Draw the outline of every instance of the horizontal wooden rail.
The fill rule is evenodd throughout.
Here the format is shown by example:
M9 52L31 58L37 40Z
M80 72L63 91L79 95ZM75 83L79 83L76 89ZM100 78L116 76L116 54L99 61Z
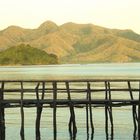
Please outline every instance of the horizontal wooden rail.
M94 92L98 92L111 91L122 92L120 91L127 92L131 90L124 88L117 88L115 89L92 89L89 91ZM86 93L87 91L87 89L70 89L71 93ZM20 94L21 90L22 89L5 89L1 91L6 92L11 92L9 93L15 92L13 93L19 92ZM37 90L33 89L23 89L22 91L25 93L33 93ZM53 92L53 88L50 89L50 88L46 89L38 89L39 92L43 91L43 90L48 93ZM58 87L57 91L60 93L66 93L66 89L59 89ZM134 92L139 92L139 89L132 88L131 91Z
M21 82L35 83L38 82L51 82L49 83L56 82L67 82L71 83L72 82L77 82L75 83L79 82L77 83L82 82L106 82L104 81L113 82L129 82L127 81L134 82L139 82L140 80L140 79L72 79L70 80L0 80L0 82L5 82L5 83L9 82L13 82L11 83L15 82L13 83L18 82L16 83Z

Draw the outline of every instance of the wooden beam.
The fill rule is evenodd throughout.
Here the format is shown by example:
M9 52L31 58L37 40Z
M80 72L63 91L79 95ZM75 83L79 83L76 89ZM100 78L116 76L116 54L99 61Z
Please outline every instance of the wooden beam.
M54 136L54 140L58 139L57 138L57 125L56 112L56 107L57 93L57 83L55 82L53 82L53 128Z
M23 89L23 82L21 82L21 105L20 109L21 115L21 127L20 132L21 140L25 140L24 131L24 113L23 104L24 106L23 101L24 96Z
M5 116L4 107L2 102L4 99L4 92L3 94L4 86L4 82L1 82L0 95L0 140L5 140Z

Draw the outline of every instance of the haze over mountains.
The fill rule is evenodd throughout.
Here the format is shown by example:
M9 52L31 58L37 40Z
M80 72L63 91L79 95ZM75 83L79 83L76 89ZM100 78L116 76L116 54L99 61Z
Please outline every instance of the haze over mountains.
M25 29L20 27L14 26L10 26L4 30L0 31L0 51L3 51L11 47L16 46L20 44L28 44L33 47L40 49L50 54L55 54L58 58L59 63L80 63L115 62L140 62L140 35L136 33L131 30L126 30L110 29L98 26L91 24L78 24L70 22L64 24L60 26L56 25L53 21L47 21L42 24L36 29Z

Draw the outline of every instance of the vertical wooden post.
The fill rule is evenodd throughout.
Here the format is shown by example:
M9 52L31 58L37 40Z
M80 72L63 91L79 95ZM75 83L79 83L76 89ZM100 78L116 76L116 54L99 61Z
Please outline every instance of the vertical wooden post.
M42 82L42 97L41 97L43 101L45 94L45 82Z
M88 110L89 104L86 104L86 123L87 135L87 140L89 137L89 117L88 114L89 116ZM89 96L87 91L87 94L86 99L89 100Z
M138 111L138 139L140 140L140 80L139 82L139 98Z
M109 118L111 126L111 137L113 140L114 129L113 131L114 127L113 120L112 108L111 93L110 86L110 82L109 81L105 81L105 100L109 100L108 105L106 102L105 105L105 120L106 118L105 122L106 134L106 139L108 139L108 116L109 114Z
M112 110L111 99L111 95L110 86L110 82L108 82L108 86L109 94L109 106L108 110L110 119L111 127L111 136L113 139L113 132L114 134L113 128L114 130L113 117Z
M132 105L132 111L133 119L134 127L134 131L133 136L135 137L136 136L137 126L136 122L137 118L136 105ZM128 86L131 100L134 100L132 91L131 86L131 84L129 80L128 82Z
M58 139L57 138L57 127L56 114L56 107L57 93L57 82L53 82L53 126L54 136L54 140Z
M23 96L24 98L23 89L23 82L21 82L21 109L20 107L21 111L20 109L21 113L21 127L20 132L21 140L25 140L24 131L24 115L23 102Z
M87 89L89 100L89 108L90 118L91 132L91 136L93 136L94 132L94 131L93 118L92 120L93 116L92 118L92 112L91 99L91 92L90 83L88 81L87 85Z
M36 140L40 140L41 139L40 134L40 121L41 117L42 109L39 98L39 91L38 91L40 83L38 83L35 89L36 91L37 105L37 110L36 123Z
M36 90L36 97L38 102L37 103L37 110L36 123L36 140L41 140L40 129L41 113L42 114L43 105L41 102L40 104L39 91L38 91L40 83L38 83L38 84L35 90ZM44 99L45 89L45 82L42 82L42 94L41 99L43 100Z
M105 127L106 137L108 140L108 106L106 102L105 104ZM107 81L105 81L105 100L109 99L108 98L108 90Z
M74 106L71 100L70 90L69 87L69 83L68 82L64 83L66 84L66 88L68 96L70 111L70 115L71 113L69 124L69 130L71 138L74 139L76 138L77 129L76 124L75 117ZM73 132L72 129L72 125L73 127Z
M0 93L0 140L5 140L5 119L4 106L1 102L2 101L4 100L3 89L4 91L4 82L1 83Z

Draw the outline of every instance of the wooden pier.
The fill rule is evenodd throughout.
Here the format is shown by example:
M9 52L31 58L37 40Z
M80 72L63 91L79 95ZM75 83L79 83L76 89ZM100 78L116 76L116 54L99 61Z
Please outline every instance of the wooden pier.
M41 140L40 125L41 120L42 110L48 107L53 108L53 139L57 140L57 107L67 107L70 112L70 116L68 124L68 128L70 135L71 140L75 140L78 129L76 124L76 120L75 107L81 107L85 108L86 112L86 120L87 140L89 136L89 132L91 132L91 139L93 139L94 133L94 123L93 119L94 115L92 111L93 111L94 107L104 107L105 113L105 127L106 139L108 139L108 135L110 134L113 140L113 132L114 127L113 118L113 113L112 108L116 107L127 106L132 106L132 112L134 128L134 135L140 140L140 79L106 79L98 80L94 79L94 80L89 79L87 80L37 80L35 81L11 80L0 81L0 140L7 140L5 135L6 131L5 122L5 108L20 108L21 126L19 134L21 138L21 140L25 140L25 136L24 129L25 131L24 120L25 113L24 108L28 107L32 107L36 108L36 117L35 128L36 140ZM32 97L27 95L32 94ZM111 132L108 131L111 130Z

